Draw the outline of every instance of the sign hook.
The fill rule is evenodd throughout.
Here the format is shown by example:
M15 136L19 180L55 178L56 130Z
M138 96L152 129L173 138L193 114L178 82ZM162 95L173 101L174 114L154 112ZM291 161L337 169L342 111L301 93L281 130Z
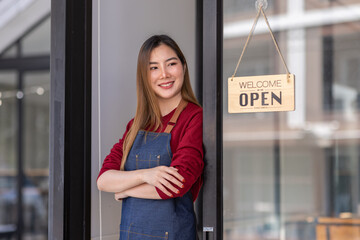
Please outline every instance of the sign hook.
M256 9L258 10L262 7L263 10L266 10L268 6L268 1L266 0L256 0L255 5Z

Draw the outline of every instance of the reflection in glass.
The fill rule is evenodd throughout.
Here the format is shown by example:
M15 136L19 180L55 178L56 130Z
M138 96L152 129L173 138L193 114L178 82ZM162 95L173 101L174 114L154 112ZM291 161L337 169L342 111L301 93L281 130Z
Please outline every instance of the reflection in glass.
M284 239L288 240L353 239L360 239L360 115L360 15L354 15L354 20L344 20L340 11L345 5L349 15L354 14L351 10L354 3L359 5L360 1L350 1L346 4L330 1L295 1L304 3L304 9L297 12L299 21L306 20L308 9L317 9L317 20L301 29L274 27L279 45L297 81L296 93L299 98L295 112L236 114L227 114L227 78L232 75L256 12L255 7L242 8L242 4L229 0L224 0L224 9L223 80L224 84L223 145L224 191L224 239L230 240ZM246 51L236 76L272 74L285 73L279 57L268 33L256 31ZM271 14L287 22L287 16L292 16L294 9L286 9L288 1L281 0L269 2ZM228 29L236 23L239 29L232 28L230 35ZM246 23L250 23L247 30L240 29ZM294 119L300 115L304 118Z
M13 46L6 50L2 53L1 54L1 58L12 58L16 57L17 53L17 45L13 45Z
M18 136L23 139L23 162L25 175L23 181L22 192L23 203L22 220L24 224L23 235L26 239L30 237L33 239L47 239L47 206L48 192L49 120L49 92L50 74L48 70L41 72L28 72L23 75L24 84L22 89L18 89L18 75L14 72L0 72L0 214L0 221L1 231L8 231L9 227L15 230L18 223L17 208L17 203L18 199L17 192L18 166ZM18 101L23 101L23 131L19 133L18 128L19 119L18 111Z
M5 72L0 70L0 226L13 226L17 224L16 197L17 181L16 177L17 155L17 123L16 119L17 113L17 100L16 96L17 82L17 74L11 71Z
M47 234L47 213L48 191L48 168L49 162L48 158L49 154L49 100L50 78L50 73L47 71L43 72L31 72L24 74L24 159L24 168L26 183L24 187L25 194L24 208L26 213L24 217L25 231L30 232L32 236L40 236L45 237ZM29 198L26 200L26 192L29 192Z
M23 56L36 55L48 55L50 52L50 18L47 18L44 22L40 23L40 24L35 30L31 32L22 39L21 43L23 47L22 52Z

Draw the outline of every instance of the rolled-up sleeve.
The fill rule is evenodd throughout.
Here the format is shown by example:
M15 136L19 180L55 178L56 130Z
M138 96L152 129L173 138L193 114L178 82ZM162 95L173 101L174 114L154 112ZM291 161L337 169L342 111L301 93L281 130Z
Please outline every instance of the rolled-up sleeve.
M202 143L203 129L203 122L202 111L198 111L187 123L181 133L180 140L177 148L173 155L171 166L172 166L178 169L179 174L183 176L185 180L184 187L179 189L179 193L173 193L173 198L182 196L189 191L196 182L200 179L203 169L204 165L203 158L203 147ZM157 188L157 192L162 199L167 199L172 198L165 194Z

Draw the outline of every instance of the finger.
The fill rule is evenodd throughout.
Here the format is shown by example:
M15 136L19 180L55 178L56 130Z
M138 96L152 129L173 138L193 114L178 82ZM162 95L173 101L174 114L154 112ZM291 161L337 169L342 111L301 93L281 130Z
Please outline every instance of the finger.
M156 187L160 190L165 194L168 196L173 197L173 195L161 184L157 185Z
M170 182L176 185L181 188L185 187L184 186L183 183L178 180L178 179L173 176L169 174L167 175L165 175L164 178L168 180Z
M121 198L117 196L117 195L116 193L114 197L116 201L121 201L122 199Z
M175 177L182 182L185 182L185 180L183 176L178 173L179 172L172 170L174 169L169 168L168 173L169 173Z
M171 183L164 179L163 178L160 182L161 184L171 191L177 194L181 193L180 192L176 187L171 184Z

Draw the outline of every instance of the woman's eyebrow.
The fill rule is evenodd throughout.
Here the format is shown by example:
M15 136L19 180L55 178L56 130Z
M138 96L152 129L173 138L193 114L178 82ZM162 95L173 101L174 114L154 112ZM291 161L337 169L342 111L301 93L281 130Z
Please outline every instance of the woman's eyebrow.
M178 60L178 58L176 57L172 57L164 61L167 62L173 60ZM158 64L158 62L149 62L149 64Z
M173 60L178 60L178 58L176 57L172 57L168 59L164 62L167 62Z

